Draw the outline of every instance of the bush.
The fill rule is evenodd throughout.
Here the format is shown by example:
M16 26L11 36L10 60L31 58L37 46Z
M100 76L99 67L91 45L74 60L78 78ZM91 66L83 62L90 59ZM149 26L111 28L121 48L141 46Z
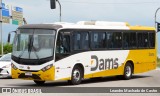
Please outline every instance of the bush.
M5 54L13 52L12 51L12 44L7 44L9 43L3 45L3 53ZM0 56L1 54L1 43L0 45Z

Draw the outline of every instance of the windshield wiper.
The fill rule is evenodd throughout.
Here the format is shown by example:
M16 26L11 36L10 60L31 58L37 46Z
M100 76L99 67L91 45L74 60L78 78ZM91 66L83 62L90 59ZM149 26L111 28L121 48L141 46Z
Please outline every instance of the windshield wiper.
M31 41L32 37L29 37L28 48L28 52L31 52ZM19 61L20 61L21 56L22 56L26 49L24 47L24 49L18 57Z
M39 60L39 57L34 46L33 45L34 39L32 38L30 46L31 50L30 48L30 53L33 47L33 50L38 60ZM30 55L30 54L29 53L29 55Z
M25 48L18 57L18 60L19 62L21 57L25 51Z
M29 60L30 58L31 50L32 50L31 46L33 42L32 43L33 39L32 41L33 37L33 34L32 36L29 36L29 39L28 48Z

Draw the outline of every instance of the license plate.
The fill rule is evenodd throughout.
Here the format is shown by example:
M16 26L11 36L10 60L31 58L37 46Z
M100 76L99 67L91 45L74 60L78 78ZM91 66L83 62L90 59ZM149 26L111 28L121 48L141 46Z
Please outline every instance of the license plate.
M32 76L32 73L30 72L26 72L25 75L28 76Z

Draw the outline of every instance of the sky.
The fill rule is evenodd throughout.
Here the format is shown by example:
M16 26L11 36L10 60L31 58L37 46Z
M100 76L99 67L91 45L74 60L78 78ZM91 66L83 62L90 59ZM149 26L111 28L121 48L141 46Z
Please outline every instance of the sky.
M62 6L62 21L65 22L70 22L75 23L79 21L88 21L93 20L106 21L127 22L131 25L135 25L152 26L154 27L154 17L156 9L160 7L160 0L59 0ZM28 24L45 23L49 23L58 22L59 20L59 9L58 2L56 6L58 8L54 9L50 9L50 0L2 0L4 4L5 3L10 6L18 6L23 8L24 17L25 17L28 23ZM17 26L9 24L3 24L3 37L5 42L9 31L17 30L15 29L19 26ZM157 14L157 21L159 21L160 23L160 10ZM158 43L160 43L160 33L157 34L158 38ZM160 44L158 44L158 52L160 55Z

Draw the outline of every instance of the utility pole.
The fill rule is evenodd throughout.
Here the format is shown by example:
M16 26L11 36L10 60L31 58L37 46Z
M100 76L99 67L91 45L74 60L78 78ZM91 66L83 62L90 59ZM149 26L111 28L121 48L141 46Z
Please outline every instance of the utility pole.
M1 55L3 55L3 34L2 30L3 32L2 27L2 0L0 0L0 33L1 37L0 35L1 39Z

